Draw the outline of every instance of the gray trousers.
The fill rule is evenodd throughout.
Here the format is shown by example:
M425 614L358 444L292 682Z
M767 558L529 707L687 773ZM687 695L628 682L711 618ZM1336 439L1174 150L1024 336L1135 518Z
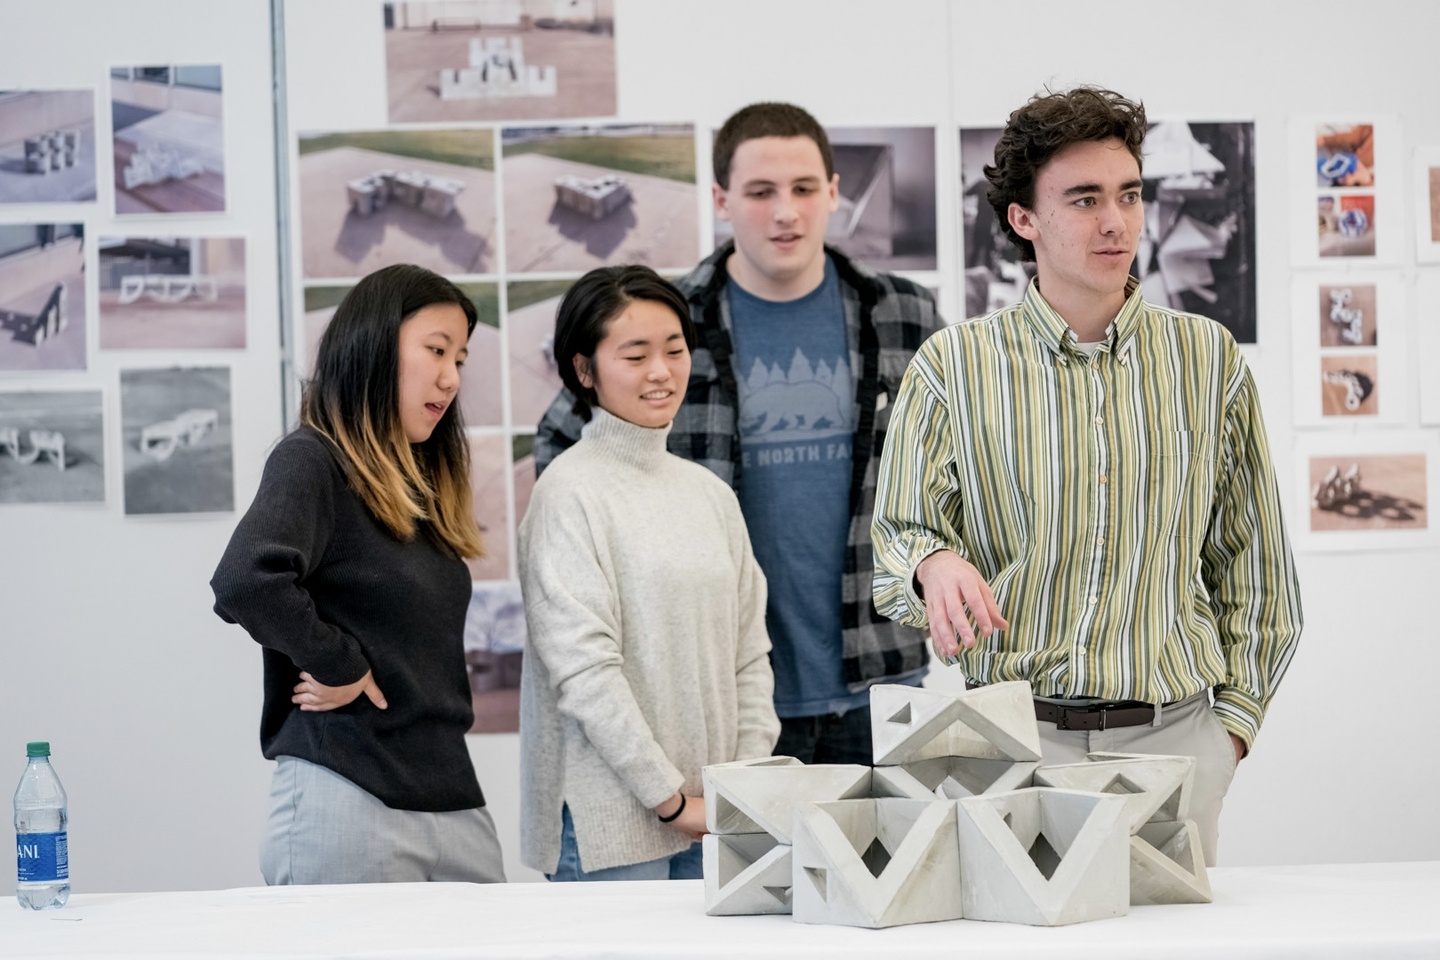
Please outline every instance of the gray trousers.
M1207 693L1202 693L1163 710L1159 727L1149 724L1096 731L1061 731L1052 722L1039 722L1044 766L1084 762L1087 752L1121 752L1193 756L1196 762L1189 817L1197 824L1207 865L1215 866L1218 841L1218 823L1224 797L1234 776L1236 764L1233 747L1228 732L1214 715Z
M294 757L280 757L272 781L269 812L260 850L260 868L267 884L324 884L438 881L505 882L502 854L490 813L483 807L438 813L392 809L348 780L318 765Z

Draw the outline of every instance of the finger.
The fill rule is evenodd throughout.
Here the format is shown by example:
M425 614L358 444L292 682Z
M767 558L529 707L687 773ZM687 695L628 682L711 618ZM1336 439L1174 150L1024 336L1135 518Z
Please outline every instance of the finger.
M944 599L945 611L944 620L950 627L953 639L952 643L956 644L956 653L960 646L968 649L974 646L976 640L966 612L966 606L958 592Z
M378 687L372 680L364 688L364 693L376 707L383 710L388 708L388 704L383 694Z
M958 651L953 630L943 604L937 599L927 601L926 606L927 618L929 622L932 644L938 657L944 659L955 655Z

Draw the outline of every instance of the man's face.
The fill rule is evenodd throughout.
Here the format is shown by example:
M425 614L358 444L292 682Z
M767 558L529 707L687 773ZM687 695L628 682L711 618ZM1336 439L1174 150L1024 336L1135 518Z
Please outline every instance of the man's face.
M754 138L740 144L732 157L728 190L715 184L713 189L716 217L733 225L736 252L729 262L730 274L746 291L766 299L793 300L818 286L824 275L823 243L830 213L838 207L838 176L826 176L824 162L817 144L807 136Z
M1117 311L1123 301L1124 289L1143 226L1142 185L1138 164L1120 139L1114 138L1102 141L1073 143L1060 150L1037 172L1032 210L1012 203L1008 211L1011 225L1019 235L1033 242L1041 291L1052 306L1068 321L1067 308L1085 316L1098 310Z

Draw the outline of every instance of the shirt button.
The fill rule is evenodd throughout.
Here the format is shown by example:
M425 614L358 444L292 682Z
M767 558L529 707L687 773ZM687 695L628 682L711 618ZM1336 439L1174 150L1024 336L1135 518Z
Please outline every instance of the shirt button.
M1108 484L1108 476L1105 474L1100 474L1098 478L1098 482L1102 485Z
M1103 424L1103 416L1097 414L1094 418L1094 422L1097 426Z
M1095 544L1097 548L1102 548L1104 544L1104 539L1103 535L1098 535L1095 540Z
M1094 595L1088 598L1088 605L1093 606L1097 604L1097 599Z

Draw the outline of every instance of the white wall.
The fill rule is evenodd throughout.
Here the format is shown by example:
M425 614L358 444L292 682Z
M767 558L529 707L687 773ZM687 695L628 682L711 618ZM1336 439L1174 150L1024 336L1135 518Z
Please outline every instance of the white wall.
M939 128L940 271L916 278L940 286L947 317L960 310L956 127L995 124L1043 84L1098 82L1143 98L1154 118L1256 121L1259 344L1252 352L1284 492L1293 490L1286 123L1292 114L1398 115L1407 147L1440 142L1440 66L1431 49L1440 29L1440 4L1377 0L1360 9L1331 0L1299 4L1155 2L1133 11L1053 0L999 5L920 0L695 0L620 0L616 4L622 120L695 122L702 132L751 99L793 99L832 125L933 125ZM255 853L269 770L258 751L259 657L246 637L213 617L207 580L236 518L126 519L120 510L118 419L111 424L109 502L104 508L0 507L0 749L18 778L25 739L50 738L72 799L73 882L79 892L236 886L259 882ZM1440 776L1414 746L1431 722L1431 678L1440 674L1436 551L1299 556L1308 629L1252 757L1242 764L1223 819L1222 858L1228 865L1440 858L1440 828L1428 813ZM267 2L255 0L199 5L177 0L0 0L0 89L103 85L110 63L223 62L231 214L217 232L249 235L250 349L233 355L238 505L250 502L267 447L281 430ZM289 0L292 37L293 129L384 126L378 5L351 0ZM518 739L472 736L470 745L516 879L534 877L516 866ZM119 365L215 358L95 355L90 371L67 379L105 387L108 417L116 418ZM102 180L99 205L63 208L103 233L111 194ZM24 211L0 208L0 221L24 220Z

